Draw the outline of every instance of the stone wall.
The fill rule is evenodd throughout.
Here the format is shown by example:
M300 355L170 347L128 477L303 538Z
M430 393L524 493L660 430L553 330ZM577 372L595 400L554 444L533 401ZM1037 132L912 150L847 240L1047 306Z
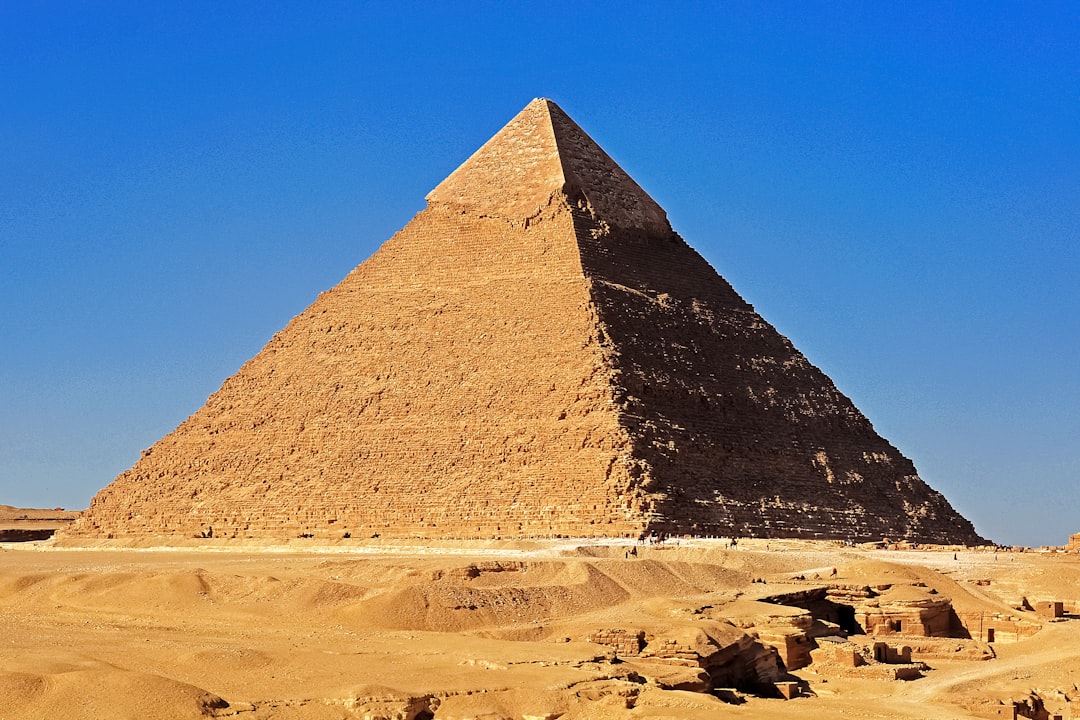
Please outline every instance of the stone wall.
M880 642L865 644L848 641L841 642L825 642L811 652L814 672L821 676L829 678L849 678L883 680L909 680L919 678L927 668L923 663L911 661L911 649L906 646L891 645Z
M1005 613L977 612L958 612L957 616L971 639L987 643L1006 643L1019 641L1033 636L1042 629L1043 624Z
M605 628L592 631L585 639L589 642L612 648L618 658L638 656L645 644L645 634L643 630L619 628Z

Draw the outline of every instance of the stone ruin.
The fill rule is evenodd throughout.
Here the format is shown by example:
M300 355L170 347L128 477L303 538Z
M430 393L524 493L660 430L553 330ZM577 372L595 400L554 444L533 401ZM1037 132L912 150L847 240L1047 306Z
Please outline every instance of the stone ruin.
M1080 533L1076 533L1069 536L1069 540L1066 546L1066 551L1076 552L1080 552Z
M1040 618L1051 620L1061 618L1065 615L1064 608L1064 603L1061 601L1037 601L1034 605L1034 610Z
M618 659L625 667L625 674L638 676L664 689L719 694L725 691L791 699L808 691L805 673L821 678L846 678L889 681L908 681L923 677L931 668L928 662L961 660L979 662L995 658L993 646L974 637L952 609L950 599L931 592L922 584L890 584L875 587L833 583L824 585L774 587L746 598L687 608L659 625L598 628L582 638L605 648L609 659Z
M427 207L368 259L296 317L183 423L98 494L68 536L89 537L279 538L632 536L647 532L872 540L888 537L935 543L984 543L977 533L840 391L673 230L663 209L552 101L536 99L427 196Z
M812 652L814 671L819 675L831 678L839 677L888 680L913 680L921 677L928 667L922 662L912 662L912 647L879 641L868 643L862 643L836 638L824 638Z
M970 706L966 708L979 716L989 718L1003 718L1007 720L1072 720L1080 716L1074 708L1074 698L1056 690L1046 693L1049 697L1044 698L1041 692L1033 690L1025 695L1018 697L1012 697L989 706ZM1050 700L1049 707L1046 701Z
M792 689L784 683L780 657L775 649L725 620L701 619L657 633L633 628L600 628L586 636L586 640L606 647L626 666L628 671L664 689L708 693L724 689L770 695L792 693Z
M812 642L823 635L860 636L885 641L900 638L913 649L920 659L953 658L980 660L994 657L990 645L1014 642L1034 636L1042 627L1042 620L1055 620L1064 616L1064 603L1055 601L1041 602L1031 609L1037 618L984 610L956 611L951 600L920 583L874 585L829 583L771 591L760 598L764 602L807 610L808 619L784 629L786 647L797 649L807 640ZM789 669L798 668L810 661L802 650L799 664L788 664ZM771 642L783 655L785 651L778 640ZM772 633L779 639L779 630Z

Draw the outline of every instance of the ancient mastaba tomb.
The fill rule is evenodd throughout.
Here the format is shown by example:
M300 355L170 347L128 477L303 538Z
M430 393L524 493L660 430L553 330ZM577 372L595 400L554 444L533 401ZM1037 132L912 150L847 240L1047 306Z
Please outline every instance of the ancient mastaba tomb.
M978 543L977 533L825 376L754 310L671 227L664 211L553 101L535 100L427 196L427 207L368 259L296 317L194 414L97 495L70 535L119 537L153 535L236 537L483 537L622 536L650 532L853 539L903 538L925 542Z

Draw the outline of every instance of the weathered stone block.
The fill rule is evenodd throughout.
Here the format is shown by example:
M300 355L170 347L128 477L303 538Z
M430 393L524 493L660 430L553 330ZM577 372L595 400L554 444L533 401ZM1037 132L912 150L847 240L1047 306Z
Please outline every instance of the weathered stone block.
M879 539L884 536L930 542L982 542L971 525L919 478L912 463L880 436L846 396L750 306L671 228L664 211L553 102L537 99L427 196L428 206L371 257L294 319L196 412L97 495L70 534L99 537L162 535L189 537L213 530L214 537L480 537L627 536L651 530L697 534Z

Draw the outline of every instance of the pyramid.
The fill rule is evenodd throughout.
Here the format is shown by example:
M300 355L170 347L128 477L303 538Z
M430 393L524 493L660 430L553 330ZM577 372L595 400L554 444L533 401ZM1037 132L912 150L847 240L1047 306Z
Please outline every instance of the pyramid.
M537 98L427 196L427 207L369 258L294 319L183 423L98 494L68 535L88 537L193 536L273 538L310 537L477 537L628 536L653 531L707 535L871 539L890 538L943 543L982 543L972 525L920 479L913 464L878 434L847 397L748 304L671 227L664 211L554 102Z

